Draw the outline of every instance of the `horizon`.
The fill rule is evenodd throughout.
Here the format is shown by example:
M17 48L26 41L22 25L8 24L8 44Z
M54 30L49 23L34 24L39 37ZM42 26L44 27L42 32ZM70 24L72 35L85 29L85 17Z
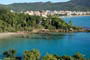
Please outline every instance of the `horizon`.
M61 2L66 2L71 0L58 0L60 1L56 0L43 0L45 1L41 0L32 0L34 1L26 0L21 1L23 0L2 0L1 2L0 0L0 4L5 4L6 5L16 3L28 3L41 2L50 2L54 3Z

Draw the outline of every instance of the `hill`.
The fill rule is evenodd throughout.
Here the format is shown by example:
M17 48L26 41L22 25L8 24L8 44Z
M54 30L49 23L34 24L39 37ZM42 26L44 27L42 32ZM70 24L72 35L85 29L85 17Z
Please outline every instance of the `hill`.
M90 0L71 0L70 2L74 3L74 4L86 7L90 8Z
M12 9L16 11L21 11L34 10L65 10L78 11L90 11L90 0L70 0L72 1L64 2L59 2L55 3L49 2L42 2L28 3L18 3L10 4L5 7L8 7L10 9Z

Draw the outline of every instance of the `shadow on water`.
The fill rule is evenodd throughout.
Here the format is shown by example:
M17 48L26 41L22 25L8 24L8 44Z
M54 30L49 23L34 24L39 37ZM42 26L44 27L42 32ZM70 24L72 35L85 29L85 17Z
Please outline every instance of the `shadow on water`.
M38 34L29 34L17 36L14 37L19 38L23 38L30 39L35 40L33 39L38 40L57 40L65 38L63 37L68 33L42 33Z

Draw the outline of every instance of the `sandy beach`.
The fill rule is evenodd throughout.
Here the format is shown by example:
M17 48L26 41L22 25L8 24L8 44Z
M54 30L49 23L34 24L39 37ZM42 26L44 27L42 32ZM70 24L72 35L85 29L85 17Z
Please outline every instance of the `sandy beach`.
M7 33L0 33L0 39L9 37L13 35L16 35L17 33L5 32Z
M24 34L24 33L12 32L3 32L5 33L0 33L0 39L1 39L13 36L15 35Z

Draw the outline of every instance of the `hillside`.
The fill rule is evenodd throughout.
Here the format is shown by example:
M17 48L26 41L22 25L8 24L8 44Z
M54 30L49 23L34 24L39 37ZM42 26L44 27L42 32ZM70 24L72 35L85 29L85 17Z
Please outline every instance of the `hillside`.
M71 2L77 5L79 5L90 8L90 0L71 0Z
M5 6L16 11L21 11L34 10L70 10L83 11L90 11L90 0L70 0L72 1L64 2L59 2L55 3L49 2L42 2L28 3L16 3Z

